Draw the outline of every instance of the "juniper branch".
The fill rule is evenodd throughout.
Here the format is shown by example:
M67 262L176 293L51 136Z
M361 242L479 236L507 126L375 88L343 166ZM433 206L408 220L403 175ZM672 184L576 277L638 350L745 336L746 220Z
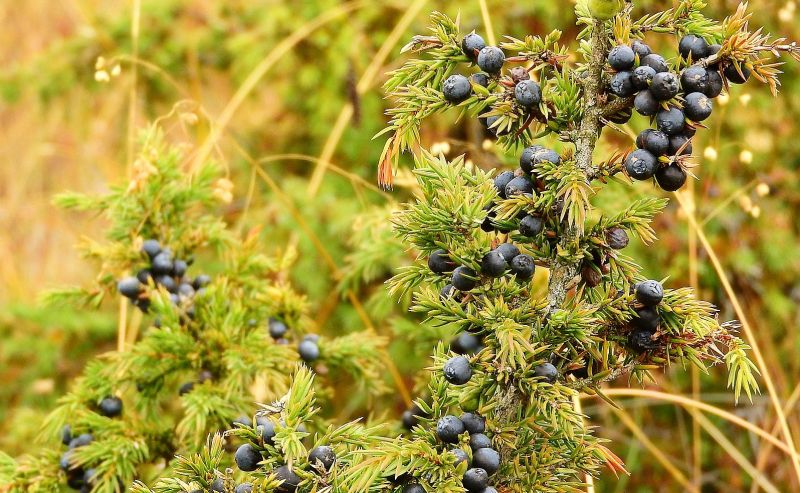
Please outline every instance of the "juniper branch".
M601 119L606 108L599 102L603 81L603 68L610 45L610 41L602 21L597 20L593 27L590 41L591 50L583 86L585 108L574 143L576 150L575 159L576 163L588 181L597 171L593 163L594 150L602 129ZM562 306L570 289L576 286L581 260L557 261L551 267L548 288L547 314L551 314ZM507 424L518 422L518 414L527 398L513 384L505 388L499 388L496 395L497 403L494 418L498 423ZM561 247L566 248L578 240L579 231L574 227L568 227L561 241ZM503 447L500 451L502 457L507 460L513 451L508 447Z

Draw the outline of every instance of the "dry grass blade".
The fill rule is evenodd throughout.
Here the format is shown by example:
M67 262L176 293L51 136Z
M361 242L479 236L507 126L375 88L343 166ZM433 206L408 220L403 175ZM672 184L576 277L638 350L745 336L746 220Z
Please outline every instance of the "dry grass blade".
M761 428L745 420L734 414L709 404L686 397L680 395L650 390L636 389L608 389L604 392L609 396L649 398L681 405L683 407L694 408L707 413L715 415L727 421L751 432L773 445L789 456L794 459L800 458L800 454L795 450L791 449L782 441L776 438Z
M497 45L496 36L493 27L489 10L487 5L486 0L479 0L480 7L483 21L487 34L487 38L489 45Z
M302 25L273 48L269 53L251 72L222 111L219 117L215 120L209 135L204 141L194 158L192 167L195 169L208 158L215 147L217 142L234 115L257 84L269 71L281 57L316 30L328 23L361 7L368 2L362 0L354 0L329 9L311 21Z
M681 193L676 193L675 196L686 215L691 228L695 230L701 243L706 251L728 296L748 341L751 345L758 369L761 373L767 388L768 394L781 427L785 442L789 449L794 450L795 444L792 433L785 415L778 391L770 375L769 369L750 325L733 288L724 270L720 261L702 229L697 223L694 212L687 204ZM800 481L800 459L797 454L791 454L792 464L799 483Z
M406 11L386 39L359 80L356 89L357 95L363 95L374 83L386 60L405 32L427 2L427 0L416 0ZM325 143L317 165L309 182L308 189L309 193L313 195L318 191L327 168L327 164L331 161L344 132L350 122L354 112L352 104L348 103L342 109ZM379 183L390 183L390 181L384 182L379 180ZM391 177L391 165L389 172Z
M758 485L766 491L770 493L780 493L773 483L744 457L744 456L732 442L707 418L695 411L693 417L704 429L737 463L741 468L747 472Z
M772 450L771 444L765 444L765 446L759 450L756 462L756 467L758 471L762 470L771 454ZM800 384L798 384L793 391L786 403L784 410L787 415L791 414L791 411L800 399ZM777 435L780 431L780 424L776 422L771 431L771 435ZM756 493L759 491L759 487L758 483L754 483L751 489L751 493Z
M682 487L687 491L698 493L701 492L696 486L689 482L685 475L679 470L657 445L652 442L647 435L625 410L612 408L612 410L624 425L632 432L634 436L653 456Z

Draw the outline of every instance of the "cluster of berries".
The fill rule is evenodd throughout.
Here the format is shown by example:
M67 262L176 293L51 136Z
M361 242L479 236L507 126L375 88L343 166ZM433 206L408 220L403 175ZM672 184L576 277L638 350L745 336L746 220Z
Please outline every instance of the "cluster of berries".
M301 358L307 363L311 363L320 357L319 336L314 334L310 334L303 337L298 346L298 352ZM268 330L270 335L277 344L288 344L289 342L286 336L289 329L285 322L276 318L270 318L268 324Z
M439 274L452 273L450 283L446 284L441 291L441 297L446 298L455 296L458 291L467 292L477 287L480 282L481 275L492 278L502 277L508 271L515 275L517 280L523 281L531 278L535 270L535 264L533 258L520 252L519 248L511 243L502 243L485 255L481 262L481 274L467 266L456 266L446 251L442 249L434 251L428 259L428 265L432 272Z
M456 446L449 451L457 458L456 465L466 461L468 468L462 479L464 488L471 493L497 493L496 489L489 485L489 477L496 473L500 467L500 453L493 448L491 439L485 434L486 428L485 418L473 413L463 413L460 418L453 415L446 415L438 420L436 431L438 437L444 444L455 445L459 443L461 435L465 433L469 434L469 445L471 452L471 457L463 448Z
M179 388L179 395L182 396L191 392L196 384L201 384L207 381L210 381L214 379L214 376L212 372L207 370L202 370L198 376L197 381L191 381L183 383Z
M59 467L66 474L67 480L67 485L72 489L87 493L91 491L96 477L96 470L92 468L85 469L81 467L75 467L71 458L74 450L92 443L94 436L90 433L83 433L77 436L73 436L71 425L65 425L61 431L61 442L69 448L61 456L59 462ZM123 407L121 399L114 396L109 396L102 399L100 403L97 407L97 411L103 416L111 418L117 417L121 415Z
M239 469L246 472L256 471L264 459L258 447L262 448L266 445L273 446L276 433L275 425L268 417L257 415L254 421L244 415L233 422L235 426L244 427L255 427L260 443L255 445L251 443L242 444L235 452L234 459ZM337 458L334 450L330 446L320 445L313 448L308 455L308 465L313 472L320 474L328 474L334 466ZM292 469L300 466L296 463L291 467L285 464L275 468L273 472L281 483L274 491L278 493L295 493L302 479ZM236 493L247 493L251 488L250 483L242 483L236 488ZM299 431L305 431L301 424Z
M158 240L150 239L143 242L142 251L150 261L149 267L139 270L135 276L122 279L118 282L117 288L122 295L131 300L133 304L145 312L149 310L150 301L146 294L145 287L151 284L156 287L162 287L169 292L171 301L178 306L182 301L193 299L196 294L201 294L205 286L209 284L211 280L208 275L202 274L192 279L186 276L188 268L191 264L192 260L175 259L170 249L162 248ZM191 315L193 309L189 306L186 313Z
M630 347L637 352L643 352L659 348L656 338L656 334L660 321L660 317L657 308L664 296L663 285L659 282L652 279L638 283L634 288L637 303L635 307L636 316L631 319L632 330L629 334L628 341Z
M505 54L499 47L487 45L481 36L473 32L464 37L461 44L463 53L483 71L467 77L459 74L450 75L442 84L442 92L446 100L453 104L458 104L467 100L473 93L473 85L488 87L491 78L498 78L506 60ZM522 67L516 67L510 71L510 78L504 78L500 80L501 86L508 88L508 96L514 100L524 111L537 111L542 99L542 90L540 84L530 78L530 73ZM498 116L490 116L480 119L489 131L496 132L494 128Z
M657 128L644 130L636 140L637 150L628 155L624 163L627 174L637 180L647 180L654 177L661 188L667 191L676 191L685 184L687 177L681 157L692 154L691 140L699 126L711 115L713 108L712 100L721 94L725 85L724 78L733 83L744 83L750 75L744 67L741 74L732 63L723 68L721 74L719 65L705 66L699 62L719 52L721 45L709 45L703 38L689 34L681 39L679 49L682 59L678 65L685 67L680 74L672 71L663 56L652 52L649 46L638 40L633 42L631 46L619 45L612 49L608 56L608 63L614 73L609 84L610 93L622 98L634 97L632 106L642 115L654 118Z
M544 182L535 176L535 168L539 165L546 164L558 166L561 162L561 156L555 151L539 145L533 145L523 150L519 162L520 166L517 170L501 172L494 178L494 186L500 199L508 199L520 194L531 196L544 188ZM522 236L533 238L541 234L544 230L545 223L543 218L523 211L519 214L517 228ZM481 227L484 231L489 232L496 230L506 233L514 230L501 224L496 224L494 220L496 216L493 210L493 203L486 207L489 212Z

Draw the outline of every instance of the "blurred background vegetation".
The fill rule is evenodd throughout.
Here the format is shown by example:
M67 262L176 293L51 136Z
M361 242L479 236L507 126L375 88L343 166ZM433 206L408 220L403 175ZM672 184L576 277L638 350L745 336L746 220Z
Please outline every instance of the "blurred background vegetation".
M385 126L387 103L380 88L385 73L401 64L400 47L425 28L431 9L461 16L462 29L522 36L563 28L566 41L578 33L566 2L489 0L460 1L222 0L30 0L0 3L0 291L0 449L15 455L29 450L43 417L90 358L116 346L115 306L91 314L39 305L38 298L45 288L81 283L95 275L73 247L81 236L98 236L103 222L54 209L51 196L66 189L92 193L122 179L128 171L138 129L159 118L172 141L202 150L211 137L215 146L204 149L222 162L235 185L235 199L221 213L244 231L257 227L275 252L296 246L299 258L290 275L316 308L315 321L336 331L349 332L364 325L351 300L358 299L379 331L398 336L393 349L402 371L421 368L431 347L408 347L403 340L404 327L417 322L382 287L392 269L414 257L389 235L389 212L410 194L401 170L396 191L385 194L374 186L376 165L384 142L371 138ZM755 83L735 89L695 144L698 178L687 197L756 335L795 435L800 437L800 413L792 412L800 395L799 275L800 271L800 138L800 69L787 64L780 100ZM751 491L752 476L764 475L784 491L796 491L787 457L724 420L694 415L657 399L619 397L622 412L587 398L583 408L633 474L628 478L602 477L596 491L680 491L678 478L703 482L703 491ZM656 225L661 241L632 252L652 278L669 277L669 285L697 285L702 296L720 307L724 321L736 317L706 249L687 225L686 214L673 203ZM737 407L725 389L724 370L696 376L677 367L648 388L688 396L736 414L779 438L767 395ZM423 142L453 156L465 153L479 166L511 165L515 157L499 155L474 122L453 123L452 115L424 128ZM753 22L776 35L800 40L800 14L791 0L758 0ZM609 211L646 189L609 186L595 200ZM721 19L738 5L733 0L710 0L708 14ZM661 36L647 41L674 57L676 40ZM605 151L630 145L624 135L606 133ZM658 10L673 5L670 0L639 0L639 9ZM647 122L636 116L630 126L639 131Z

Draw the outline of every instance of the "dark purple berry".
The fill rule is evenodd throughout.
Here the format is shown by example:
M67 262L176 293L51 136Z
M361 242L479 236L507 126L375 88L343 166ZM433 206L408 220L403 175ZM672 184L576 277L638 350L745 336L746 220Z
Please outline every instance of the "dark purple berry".
M501 71L502 68L505 61L505 54L500 48L492 46L487 46L481 49L477 57L477 64L481 70L490 74L495 74Z
M93 441L93 435L89 433L85 433L74 438L69 442L68 447L70 449L78 448L87 445Z
M723 92L724 86L723 78L717 70L707 70L708 78L708 87L705 94L712 99L717 97Z
M660 317L656 308L652 307L643 307L636 309L636 315L631 319L631 323L636 329L645 330L653 332L657 329L660 322Z
M464 425L467 432L471 434L475 434L484 433L486 427L486 423L485 418L474 413L463 413L460 418Z
M180 386L178 391L179 395L180 397L189 393L193 390L195 383L190 381L184 383Z
M418 405L414 404L411 409L407 410L403 413L402 419L403 425L406 429L411 429L419 423L419 419L417 418L424 416L425 414Z
M555 151L551 149L540 147L534 152L532 156L531 161L532 168L541 163L547 162L558 166L561 162L561 156Z
M520 234L527 237L535 237L542 233L544 229L544 223L542 218L528 214L520 221L519 230Z
M246 472L256 471L262 459L260 452L254 448L251 444L247 443L240 446L236 451L234 457L236 463L239 469Z
M679 51L683 59L691 59L693 62L709 56L709 44L701 37L692 34L688 34L681 39L679 43Z
M652 52L651 48L641 40L634 40L631 46L633 50L640 60L647 56L651 54Z
M686 68L681 74L681 85L682 91L686 94L697 92L706 93L709 89L709 72L701 66L696 65Z
M666 62L663 57L657 54L653 54L651 53L640 60L640 66L648 66L654 69L658 73L667 72L669 68Z
M457 466L462 463L466 463L469 464L469 457L467 453L463 450L459 448L452 448L449 452L456 457L455 466Z
M170 275L174 267L172 256L166 251L161 251L152 259L151 268L154 274L159 275Z
M136 277L142 285L147 285L153 277L152 272L148 269L142 269L137 272Z
M607 230L606 235L606 241L609 247L615 250L621 250L627 247L629 243L629 237L626 231L622 228L618 227L614 227Z
M282 321L276 318L270 318L268 322L268 329L270 336L274 339L279 339L285 336L288 331L287 325Z
M488 74L481 72L470 75L470 81L475 84L486 88L489 84L490 80Z
M650 90L643 90L637 94L634 100L634 107L638 113L644 116L653 116L660 110L660 102L655 98Z
M440 292L440 299L443 301L454 297L457 293L456 288L451 284L446 284Z
M451 271L455 268L455 263L450 258L446 250L440 249L431 253L428 260L428 266L431 271L435 273L440 274Z
M476 272L468 267L464 266L459 266L453 271L451 283L457 290L465 292L474 289L478 284L479 278Z
M673 192L682 188L687 179L687 174L678 164L672 164L661 168L656 172L655 177L658 184L662 189L668 192Z
M496 213L492 210L491 211L492 206L490 205L483 209L488 210L487 214L480 226L482 231L489 233L495 230L495 225L492 220L496 217Z
M212 481L212 482L210 486L210 490L213 492L218 493L224 493L225 491L224 480L221 478L217 478Z
M689 155L692 153L693 149L690 138L684 135L678 135L670 138L669 150L668 154L672 156L683 155Z
M656 116L656 123L659 130L670 136L677 135L683 131L686 125L684 112L675 107L670 107L669 109L659 111Z
M646 180L652 177L655 173L658 167L658 159L648 151L643 149L637 149L628 155L624 163L625 169L628 175L632 178L638 180Z
M706 120L711 114L713 110L713 104L708 96L703 93L695 92L685 96L684 108L683 110L686 117L695 122L700 122Z
M524 149L521 155L519 160L520 166L523 172L530 174L533 170L534 162L534 155L540 150L545 148L540 145L533 145ZM505 185L503 185L503 190L501 196L505 196L504 189ZM511 173L513 179L513 173L509 172L505 172L498 176L498 177L506 173ZM497 178L495 182L497 188ZM507 184L510 179L504 183Z
M636 284L635 291L637 301L643 305L652 307L658 305L662 301L664 294L663 287L660 282L653 280L648 280Z
M513 258L510 264L511 270L518 280L527 280L534 276L535 268L535 262L531 256L524 254L520 254Z
M150 239L144 241L142 245L142 252L146 254L150 259L154 258L157 254L161 252L161 247L158 241L154 239Z
M737 84L743 84L747 82L750 78L751 72L745 65L732 63L727 65L724 69L724 74L730 83ZM737 65L741 72L737 69Z
M471 354L477 351L480 347L480 339L476 336L468 332L461 332L455 337L451 343L452 350L458 354Z
M510 198L518 194L523 193L531 194L533 191L533 182L529 177L525 176L518 176L514 178L506 185L505 192L507 198Z
M64 425L62 428L60 435L61 440L62 444L67 445L69 445L72 439L71 426L69 425Z
M275 493L294 493L297 489L302 479L295 473L292 470L288 465L283 465L274 470L275 475L277 480L282 482L274 489Z
M182 278L188 269L188 263L184 260L178 259L174 261L172 275L178 278Z
M507 264L502 254L494 250L493 250L484 255L481 262L481 273L487 276L495 278L501 277L505 272L507 268Z
M274 437L276 436L276 432L274 423L265 416L256 416L256 429L259 433L264 443L272 445Z
M482 493L488 485L489 477L487 471L481 468L472 468L467 470L463 477L462 482L465 489L470 493Z
M646 66L642 66L635 68L632 74L632 79L635 87L639 90L643 90L648 88L653 80L653 79L657 73L652 67Z
M541 87L537 82L530 80L524 80L517 83L515 87L515 97L518 103L523 107L528 108L532 108L536 106L541 102L542 94Z
M472 90L472 86L466 76L455 74L447 78L443 83L442 90L444 97L448 102L456 104L464 101L469 98Z
M471 433L470 436L470 441L469 441L471 449L474 451L484 448L492 448L492 443L488 436L482 433Z
M333 449L328 446L322 445L311 450L308 456L308 460L311 465L321 465L324 471L330 471L336 460L336 455Z
M474 32L466 35L463 39L461 45L463 53L469 58L474 61L477 57L478 53L486 46L484 39L479 35Z
M300 356L306 363L310 363L316 360L320 357L320 350L318 345L315 340L305 339L299 343L298 348L298 352Z
M625 45L620 45L611 49L607 58L608 62L612 69L618 72L630 70L634 67L635 59L636 54L632 48Z
M131 299L137 299L142 289L141 281L135 277L126 277L119 281L117 285L118 290L121 295L125 297Z
M471 378L473 373L468 359L463 356L456 356L447 361L444 365L443 370L444 376L447 381L455 385L462 385L467 383Z
M113 418L119 416L122 412L123 405L121 400L117 397L113 396L107 396L100 401L99 408L100 413L104 416Z
M476 450L473 454L473 459L472 463L474 467L477 467L485 470L488 475L492 475L498 471L500 467L500 456L498 452L491 448L483 448Z
M510 243L503 243L499 244L495 250L502 254L506 262L511 262L516 256L520 255L520 251L514 244Z
M497 190L498 194L501 198L506 198L506 187L510 181L514 180L514 173L510 171L506 171L499 174L494 180L494 185Z
M649 89L655 99L662 101L666 101L675 97L678 93L680 89L680 85L678 76L670 72L663 72L655 74Z
M534 377L542 378L542 380L551 384L555 383L558 377L558 371L555 366L550 363L544 363L539 365L534 368Z
M637 352L644 352L658 348L658 343L654 339L655 333L650 331L642 330L634 330L629 334L628 341L632 349Z
M210 284L211 280L210 276L203 274L197 276L194 280L192 284L195 289L198 290Z
M637 147L647 150L652 154L657 157L665 155L668 153L670 140L666 134L658 130L652 129L645 129L637 138Z
M633 74L629 71L622 71L624 72L619 72L613 75L609 85L610 92L619 97L630 97L637 91L633 81Z
M439 439L446 443L458 443L458 438L465 430L464 425L457 416L447 415L439 419L437 423L437 435Z
M173 277L169 275L161 275L156 278L155 281L157 285L161 286L169 292L174 294L177 293L178 286Z

